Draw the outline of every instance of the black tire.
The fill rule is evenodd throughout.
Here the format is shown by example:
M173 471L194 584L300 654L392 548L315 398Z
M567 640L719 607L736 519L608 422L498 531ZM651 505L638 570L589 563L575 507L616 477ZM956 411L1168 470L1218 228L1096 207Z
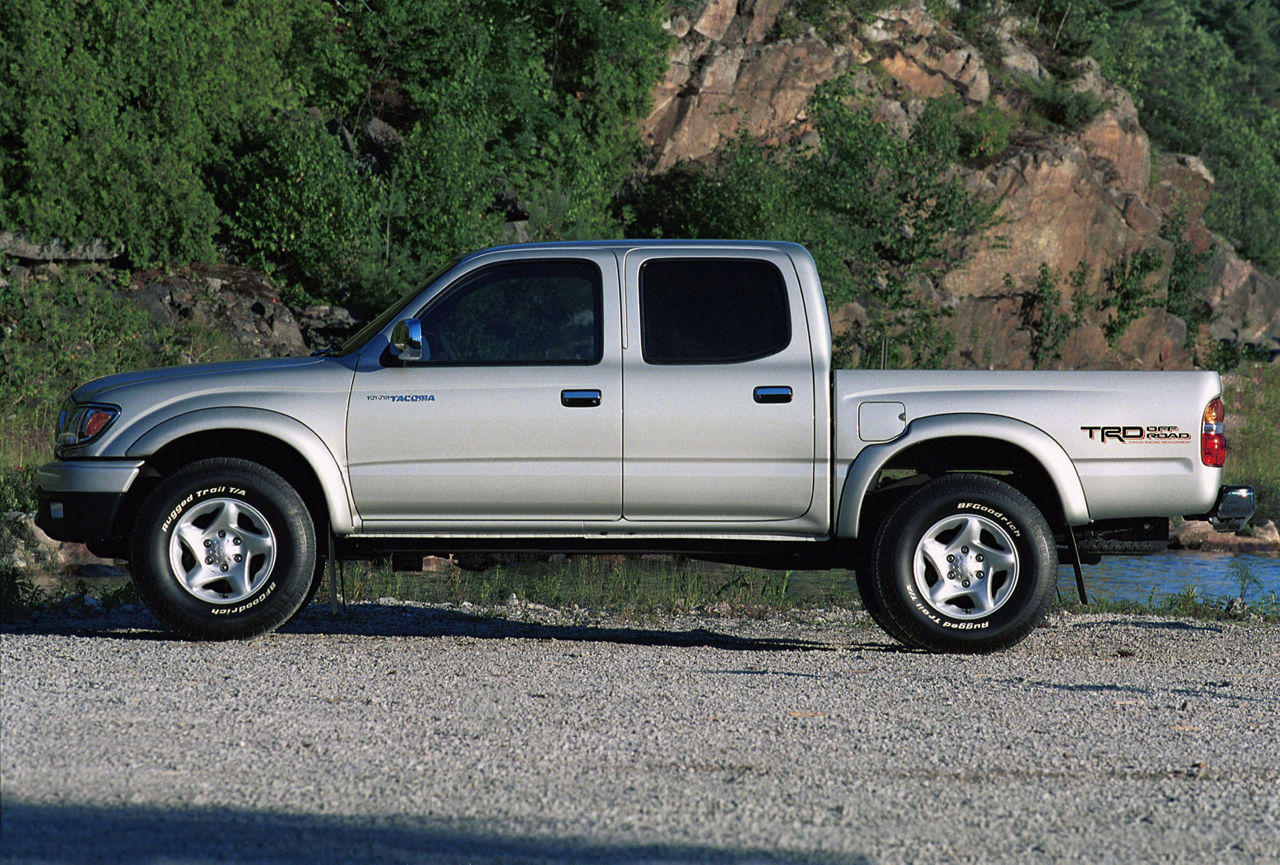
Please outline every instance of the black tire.
M303 600L296 610L289 616L283 624L289 624L303 614L318 594L318 590L325 580L327 573L327 558L316 555L315 572L308 590Z
M860 568L855 573L856 583L864 608L879 627L895 640L910 648L923 648L909 633L900 627L887 611L876 588L876 572L870 568Z
M134 527L131 546L133 579L143 601L164 624L184 638L199 640L243 639L272 631L290 618L308 597L316 570L316 541L313 520L297 492L278 474L258 464L241 459L215 458L192 463L162 481L144 501Z
M906 645L935 652L976 653L996 651L1018 643L1043 620L1054 595L1058 562L1052 533L1042 514L1025 495L996 478L973 474L954 474L928 482L893 509L878 530L872 550L873 575L865 582L873 600L866 604L875 618L877 608L890 625L884 630Z

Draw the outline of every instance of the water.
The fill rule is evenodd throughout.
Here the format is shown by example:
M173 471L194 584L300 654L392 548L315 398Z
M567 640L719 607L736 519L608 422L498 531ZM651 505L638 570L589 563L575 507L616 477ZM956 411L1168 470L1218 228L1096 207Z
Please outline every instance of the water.
M1103 557L1100 564L1082 568L1089 597L1145 603L1180 593L1191 585L1201 597L1238 597L1242 588L1230 565L1237 561L1247 566L1258 583L1245 588L1245 599L1249 600L1280 593L1280 558L1190 551L1168 551L1154 555ZM1074 570L1067 565L1059 571L1059 588L1064 600L1074 600L1076 596Z

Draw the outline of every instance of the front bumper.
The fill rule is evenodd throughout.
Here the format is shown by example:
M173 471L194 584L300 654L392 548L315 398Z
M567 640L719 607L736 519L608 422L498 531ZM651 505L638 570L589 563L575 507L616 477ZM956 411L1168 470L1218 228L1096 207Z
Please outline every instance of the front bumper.
M1252 487L1244 486L1222 486L1213 509L1207 514L1199 515L1189 518L1194 519L1208 520L1216 531L1230 533L1238 532L1246 526L1255 511L1255 495Z
M144 464L140 461L90 460L64 461L59 460L41 467L36 474L38 509L35 522L47 535L56 540L90 543L112 538L121 504L137 478Z

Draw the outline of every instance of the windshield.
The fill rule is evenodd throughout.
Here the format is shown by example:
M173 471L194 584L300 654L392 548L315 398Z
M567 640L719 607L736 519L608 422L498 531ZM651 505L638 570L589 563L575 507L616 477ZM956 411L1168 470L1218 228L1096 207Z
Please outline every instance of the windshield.
M325 353L334 356L341 356L349 354L362 346L392 321L402 314L411 301L421 293L424 287L430 285L462 259L456 258L447 262L423 282L411 289L377 316L351 335L337 342Z

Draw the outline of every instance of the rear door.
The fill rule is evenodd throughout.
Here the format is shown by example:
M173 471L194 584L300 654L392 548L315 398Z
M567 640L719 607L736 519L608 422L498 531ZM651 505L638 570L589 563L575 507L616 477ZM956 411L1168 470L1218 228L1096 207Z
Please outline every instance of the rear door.
M623 515L629 520L774 521L795 519L808 513L814 496L815 422L815 378L804 309L795 269L784 253L754 249L748 257L729 251L647 248L629 251L622 264L626 289L628 343L623 368L625 402Z

